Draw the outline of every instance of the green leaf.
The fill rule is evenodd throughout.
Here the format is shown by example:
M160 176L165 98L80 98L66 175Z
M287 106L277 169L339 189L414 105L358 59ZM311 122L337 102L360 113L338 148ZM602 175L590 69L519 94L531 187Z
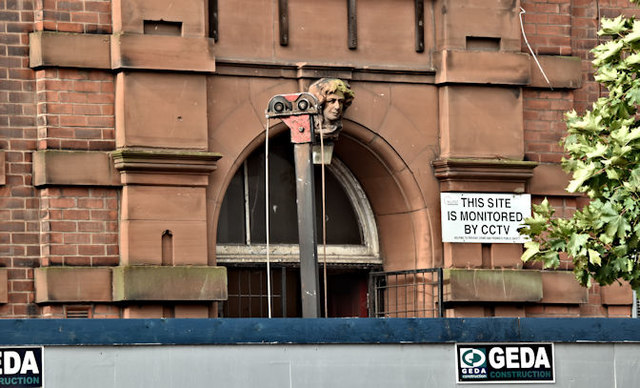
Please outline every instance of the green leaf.
M578 168L574 171L573 178L570 182L568 188L567 186L567 191L572 192L572 193L578 191L585 181L591 178L596 172L596 168L595 164L591 163Z
M599 252L592 249L588 249L588 253L589 261L591 264L600 266L601 264L601 257Z
M608 60L618 55L623 46L623 41L612 40L598 46L592 50L594 57L593 64L596 66L600 66Z
M615 68L608 66L604 67L601 67L598 71L594 76L594 79L599 82L606 82L613 81L617 79L619 75Z
M636 20L633 23L632 30L624 37L623 41L626 43L631 43L640 40L640 21Z
M527 241L529 242L525 242L524 246L526 249L521 258L521 259L524 263L528 261L534 257L540 252L539 249L539 243L534 241Z
M584 249L587 242L590 236L586 234L573 234L569 240L568 247L568 253L572 256L577 256L581 254Z
M613 19L605 18L601 18L601 28L598 34L601 35L617 35L628 29L625 27L626 19L622 19L622 15L621 15Z
M634 168L629 175L627 184L632 191L638 191L639 188L640 190L640 166L639 166L635 168Z
M590 152L589 152L585 155L589 158L593 158L602 157L605 155L609 148L606 144L602 143L598 143L595 148Z
M640 53L635 53L630 55L624 59L623 64L626 66L630 66L635 65L640 63ZM638 36L640 37L640 33Z
M640 103L640 88L638 87L631 87L627 93L627 97L630 103L632 104L636 104ZM640 60L640 52L639 54L635 54L637 55L639 60Z

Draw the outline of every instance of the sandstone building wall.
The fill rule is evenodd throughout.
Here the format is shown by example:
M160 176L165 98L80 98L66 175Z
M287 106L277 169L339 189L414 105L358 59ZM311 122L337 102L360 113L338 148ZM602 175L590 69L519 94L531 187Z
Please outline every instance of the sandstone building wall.
M349 34L345 1L289 2L287 42L283 46L276 1L260 0L217 1L188 0L175 7L170 0L5 0L0 3L0 211L0 318L89 316L97 318L156 317L216 317L216 301L226 298L226 277L216 255L216 227L225 191L241 162L264 141L263 109L272 94L302 91L316 78L331 76L349 80L358 98L346 115L344 135L335 151L363 186L376 218L384 270L442 267L452 271L448 291L470 287L454 274L475 273L490 283L467 300L447 299L447 316L630 316L632 302L629 287L579 288L574 281L569 260L556 272L521 265L519 244L442 244L440 234L439 194L443 191L530 192L536 202L547 196L563 215L572 213L585 200L565 193L567 178L557 165L563 154L558 142L564 134L563 113L570 109L585 110L601 93L590 65L589 50L597 44L598 17L638 12L624 0L457 1L449 0L358 2L356 43ZM517 294L501 295L490 286L504 280L504 273L536 273L537 299ZM520 17L527 38L549 78L549 86L535 64L521 34ZM424 4L423 23L415 23L416 3ZM217 20L210 8L217 4Z

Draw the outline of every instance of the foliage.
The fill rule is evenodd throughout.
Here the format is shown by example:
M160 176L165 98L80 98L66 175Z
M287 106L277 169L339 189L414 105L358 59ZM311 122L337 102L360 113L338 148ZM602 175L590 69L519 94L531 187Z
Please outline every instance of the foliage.
M619 17L612 19L602 19L600 34L606 41L593 49L595 73L595 79L608 90L607 96L599 98L593 105L591 110L580 115L574 111L566 113L567 135L562 142L568 157L563 160L563 167L573 175L567 191L585 193L591 200L589 204L574 214L571 219L553 218L554 211L546 199L539 205L533 205L533 216L526 221L521 233L531 238L522 257L523 261L536 260L543 262L545 268L559 266L561 253L567 254L573 261L575 275L582 285L590 286L592 279L603 285L612 283L618 279L625 279L636 289L640 289L640 125L636 113L640 98L640 20Z

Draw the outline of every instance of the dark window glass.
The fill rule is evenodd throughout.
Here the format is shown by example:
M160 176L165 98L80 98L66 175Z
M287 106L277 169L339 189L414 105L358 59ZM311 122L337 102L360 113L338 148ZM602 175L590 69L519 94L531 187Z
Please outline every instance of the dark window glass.
M220 211L218 227L218 243L227 244L245 244L245 230L244 199L243 169L241 166L239 171L235 174L226 192L223 204Z
M228 267L228 299L221 304L219 317L232 318L268 317L268 300L266 272L265 268ZM328 272L327 280L328 290L328 317L367 317L367 284L368 274L367 270L349 269L333 269ZM271 272L272 300L272 317L300 317L302 313L300 291L299 269L283 267L276 268L272 267ZM321 279L320 286L320 295L324 295L324 283ZM322 315L324 317L324 303L321 303Z
M288 132L273 139L270 143L269 161L270 167L270 243L279 244L298 244L295 176L293 154L293 146L290 142ZM351 203L340 183L329 169L325 169L327 240L327 244L350 244L359 245L363 243L362 233ZM246 204L249 212L250 244L262 244L266 243L265 220L265 200L264 147L260 147L250 155L246 162L246 170L248 185L248 199ZM218 243L226 244L233 243L245 243L245 200L243 184L245 169L241 167L234 177L225 195L220 214L218 229ZM316 214L318 242L322 242L322 228L321 175L320 166L315 166Z
M228 299L222 305L221 317L235 318L268 317L268 299L266 273L265 268L237 268L229 267L228 272ZM301 303L299 295L299 272L294 268L272 268L271 273L272 299L272 317L301 317Z
M327 238L327 244L349 244L358 245L363 243L361 229L350 201L342 186L331 172L325 167L326 226ZM315 166L316 215L317 225L318 243L322 242L322 226L321 222L322 218L321 173L321 166Z

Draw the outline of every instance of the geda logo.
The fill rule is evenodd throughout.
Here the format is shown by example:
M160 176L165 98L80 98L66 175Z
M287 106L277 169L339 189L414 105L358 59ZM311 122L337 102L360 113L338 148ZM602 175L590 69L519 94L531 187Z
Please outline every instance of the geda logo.
M486 363L487 361L485 348L460 348L459 355L460 353L460 363L461 373L467 377L472 377L479 378L486 377L487 373Z

